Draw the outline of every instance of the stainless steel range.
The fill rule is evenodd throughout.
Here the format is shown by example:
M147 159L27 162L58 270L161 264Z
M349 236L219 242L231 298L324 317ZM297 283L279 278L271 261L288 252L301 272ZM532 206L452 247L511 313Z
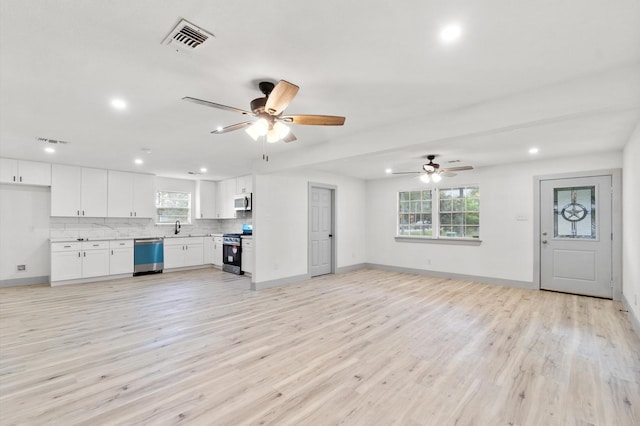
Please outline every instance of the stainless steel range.
M240 275L244 274L241 267L241 255L242 251L241 244L242 243L241 234L223 234L223 269L224 271Z

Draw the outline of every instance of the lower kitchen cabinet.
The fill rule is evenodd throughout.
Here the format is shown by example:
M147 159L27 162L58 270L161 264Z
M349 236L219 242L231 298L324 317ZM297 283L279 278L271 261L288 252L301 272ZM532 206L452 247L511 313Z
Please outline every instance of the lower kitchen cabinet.
M213 239L213 257L212 264L215 266L222 267L223 263L223 249L222 236L214 236Z
M109 242L110 256L109 269L110 275L127 274L133 274L134 270L134 244L133 240L114 240Z
M51 243L51 274L50 278L51 282L103 276L109 275L109 241L90 242Z
M55 243L51 244L51 267L50 282L77 279L82 278L82 258L81 243Z
M166 238L164 241L164 269L193 266L204 265L204 237L180 237L178 238Z
M254 259L254 255L253 240L250 238L242 238L242 247L241 245L242 250L241 263L242 270L246 273L253 274Z

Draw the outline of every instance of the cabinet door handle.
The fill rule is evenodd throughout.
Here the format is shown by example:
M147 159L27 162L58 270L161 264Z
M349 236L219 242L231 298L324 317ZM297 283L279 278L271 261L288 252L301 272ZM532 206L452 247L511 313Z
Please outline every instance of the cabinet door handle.
M86 250L84 253L84 257L86 257Z
M137 212L134 212L134 216L137 217Z
M78 257L81 257L81 253L79 251L78 253Z
M68 245L66 245L62 247L66 248L70 248L72 246Z
M85 216L85 212L83 209L82 214L84 216Z
M130 211L130 217L134 216L133 215L132 211L131 213Z
M13 176L13 182L16 182L16 176Z
M22 177L21 175L19 181L22 182Z
M111 251L111 255L114 255L114 251L112 249Z
M78 209L77 211L77 215L79 216L80 215L80 211Z

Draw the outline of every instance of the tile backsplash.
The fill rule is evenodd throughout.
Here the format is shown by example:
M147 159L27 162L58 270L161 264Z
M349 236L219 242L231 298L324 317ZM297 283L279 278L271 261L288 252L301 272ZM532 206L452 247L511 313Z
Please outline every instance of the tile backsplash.
M174 225L156 225L152 219L124 218L84 218L50 217L50 236L51 240L86 238L84 239L142 237L162 237L174 235ZM251 216L240 219L199 219L190 224L181 224L180 236L220 233L241 233L242 223L251 223Z

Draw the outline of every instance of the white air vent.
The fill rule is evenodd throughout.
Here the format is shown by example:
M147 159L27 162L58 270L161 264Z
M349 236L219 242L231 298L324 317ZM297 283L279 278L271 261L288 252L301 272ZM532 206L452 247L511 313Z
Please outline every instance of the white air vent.
M66 141L52 139L46 138L38 137L35 139L39 142L43 142L53 144L68 144L68 142Z
M182 19L163 41L163 44L182 49L182 50L191 51L200 46L209 38L214 36L213 34L206 31L187 21Z

